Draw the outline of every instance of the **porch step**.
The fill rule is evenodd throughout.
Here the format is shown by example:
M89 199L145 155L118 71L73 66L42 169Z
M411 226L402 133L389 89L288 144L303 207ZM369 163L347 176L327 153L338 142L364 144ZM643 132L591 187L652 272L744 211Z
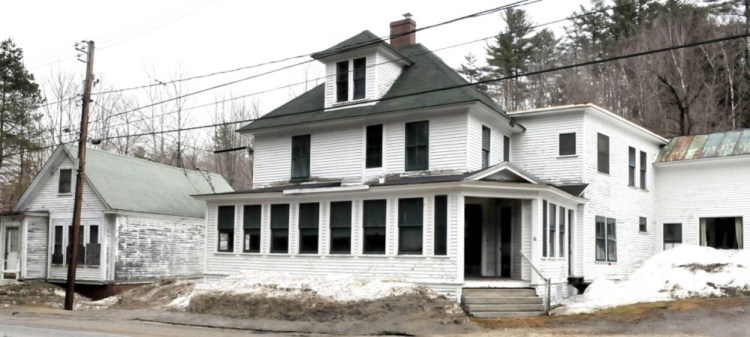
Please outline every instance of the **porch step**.
M531 288L463 288L462 295L466 297L480 297L491 298L514 297L536 297L536 290Z
M518 317L527 316L535 316L544 314L544 299L537 296L535 289L531 288L464 288L462 291L462 302L464 310L472 316L486 318Z

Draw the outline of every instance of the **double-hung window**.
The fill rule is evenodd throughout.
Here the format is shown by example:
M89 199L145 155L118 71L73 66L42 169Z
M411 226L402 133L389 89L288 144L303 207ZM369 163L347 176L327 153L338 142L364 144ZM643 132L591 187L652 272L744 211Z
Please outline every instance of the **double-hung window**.
M99 225L88 225L89 235L89 240L86 245L85 254L85 264L91 266L96 266L100 265L100 249L101 247L99 241ZM80 229L83 230L83 227Z
M270 253L288 253L289 231L289 204L273 204L271 207L271 242Z
M383 124L379 125L371 125L366 128L366 149L365 168L375 168L382 167L383 132Z
M682 223L664 223L663 228L663 241L664 245L663 249L666 250L674 248L682 244Z
M339 202L330 202L330 233L331 237L330 250L330 254L347 254L351 253L351 234L352 212L352 201L341 201Z
M549 203L550 211L549 217L550 221L550 230L549 239L550 237L549 256L554 258L556 255L556 249L555 249L557 237L556 232L557 234L557 205L553 204L554 203Z
M635 186L636 172L636 152L635 148L629 146L628 151L628 156L629 160L628 165L628 174L629 180L628 185L631 186Z
M79 226L79 235L78 240L76 261L76 265L81 265L85 264L85 257L84 234L84 226ZM67 261L69 265L71 263L73 242L73 227L72 225L68 227L68 236L67 257Z
M482 168L486 168L489 166L490 158L491 135L491 131L487 126L482 126L482 156L481 158L482 162Z
M510 160L510 138L507 136L503 136L503 161L505 162L509 162Z
M566 218L566 210L564 207L560 207L559 214L559 232L558 230L559 235L558 256L561 257L565 257L565 235L567 227Z
M366 96L366 58L363 57L352 60L341 61L336 63L336 102L346 102L350 100L364 99ZM350 91L350 83L353 85ZM350 72L351 74L351 83L350 80ZM351 71L350 68L350 62L351 64Z
M62 265L64 260L63 253L63 226L54 226L54 235L53 239L54 243L52 259L51 263L55 265Z
M647 170L647 156L646 152L642 151L640 151L640 188L645 190L647 185L646 184L647 180L646 176Z
M363 252L366 254L385 254L386 240L386 212L387 200L365 200L363 203L363 232L364 236L363 245Z
M311 136L309 135L292 136L292 180L302 180L310 178L310 144Z
M647 218L645 217L639 217L639 232L647 232Z
M63 194L71 193L72 170L73 169L60 169L59 172L58 193Z
M218 219L217 223L218 241L218 252L233 252L234 234L234 222L235 210L234 206L218 206Z
M605 173L610 174L609 156L610 158L609 143L609 137L598 132L597 137L597 168L599 172Z
M544 200L542 210L542 218L543 222L542 227L543 236L542 234L543 244L542 242L543 257L547 257L551 256L549 253L549 247L548 228L549 230L548 221L548 204L546 200Z
M410 198L408 199L399 199L398 219L399 235L399 240L398 254L422 254L423 220L423 198Z
M447 208L448 208L446 195L435 196L434 205L434 255L447 255L447 228L448 216Z
M560 133L559 136L559 156L572 155L576 155L576 133Z
M428 170L429 166L429 121L421 121L417 122L405 123L405 171L413 171Z
M299 206L299 231L300 235L299 246L299 252L303 254L318 254L319 222L319 203L301 203Z
M256 253L260 253L261 231L261 205L245 205L243 213L243 252Z
M617 261L616 229L616 220L612 218L607 218L600 216L595 216L595 246L596 261L608 261L613 262Z

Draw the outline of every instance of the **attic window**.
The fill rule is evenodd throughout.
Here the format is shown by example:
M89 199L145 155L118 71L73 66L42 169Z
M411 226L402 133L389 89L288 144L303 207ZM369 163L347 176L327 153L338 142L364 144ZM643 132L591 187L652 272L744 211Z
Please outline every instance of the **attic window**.
M351 60L336 62L336 102L346 102L351 100L364 99L366 96L366 57Z
M58 192L61 194L66 194L71 193L71 186L72 170L70 169L61 169L59 172L59 179Z

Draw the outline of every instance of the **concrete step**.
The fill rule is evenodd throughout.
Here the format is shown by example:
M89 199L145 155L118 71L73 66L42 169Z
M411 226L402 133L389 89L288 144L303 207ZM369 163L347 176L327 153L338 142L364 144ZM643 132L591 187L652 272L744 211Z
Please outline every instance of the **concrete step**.
M516 312L539 311L544 311L544 304L468 304L464 306L465 310L473 314L481 312Z
M492 297L470 296L462 296L462 304L543 304L545 299L538 297Z
M488 311L482 312L470 313L471 316L482 318L505 318L520 317L541 316L545 315L544 311L521 311L517 312L497 311Z
M462 296L469 297L490 297L494 298L503 297L537 297L536 290L531 288L464 288L462 291Z

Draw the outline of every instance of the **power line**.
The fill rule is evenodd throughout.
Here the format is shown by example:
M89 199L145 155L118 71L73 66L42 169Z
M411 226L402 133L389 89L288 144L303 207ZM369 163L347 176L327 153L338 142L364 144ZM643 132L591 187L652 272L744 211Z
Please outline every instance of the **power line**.
M174 83L215 76L268 65L280 63L310 56L316 53L312 52L261 63L237 68L200 75L164 82L154 83L131 87L120 89L116 89L93 93L93 95L117 92L127 91ZM543 0L520 0L509 4L489 9L445 21L412 30L393 36L398 37L441 26L472 18L478 17L498 12L507 9L523 6L542 1ZM393 37L387 36L377 37L373 39L340 47L326 52L326 56L331 56L343 53L350 50L380 43L385 40L389 40ZM309 60L301 64L313 62L315 60Z

